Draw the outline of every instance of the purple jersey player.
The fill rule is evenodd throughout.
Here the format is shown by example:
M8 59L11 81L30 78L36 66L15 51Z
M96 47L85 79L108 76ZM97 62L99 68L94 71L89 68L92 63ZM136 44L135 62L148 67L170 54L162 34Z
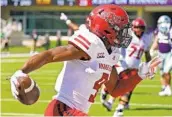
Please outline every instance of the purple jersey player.
M161 77L162 91L159 92L160 97L161 96L168 96L172 95L171 86L170 88L170 83L171 77L170 72L172 68L172 54L171 50L172 50L171 42L172 34L170 34L171 30L170 32L171 21L170 17L166 15L160 16L157 23L158 32L156 36L155 35L155 39L150 51L151 55L153 56L155 52L154 50L158 49L158 53L163 59L163 61L161 65L160 64L160 68L162 79Z

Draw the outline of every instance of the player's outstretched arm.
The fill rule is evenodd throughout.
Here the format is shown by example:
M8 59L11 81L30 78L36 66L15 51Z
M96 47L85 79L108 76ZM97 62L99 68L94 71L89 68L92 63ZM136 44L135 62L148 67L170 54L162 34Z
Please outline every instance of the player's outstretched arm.
M62 13L61 12L60 19L65 21L66 25L71 28L71 29L75 31L79 29L79 26L71 21L66 14Z
M30 58L29 59L24 65L21 70L25 73L28 73L39 68L48 63L54 62L58 62L70 60L83 58L88 59L89 57L86 53L81 50L77 48L72 45L68 44L70 45L57 47L46 51L45 51L33 56Z
M107 87L108 91L113 97L117 97L122 95L125 94L125 93L130 91L135 88L135 87L142 79L138 76L137 71L136 69L128 69L124 71L126 73L122 73L126 75L122 75L120 78L118 75L115 69L114 68L112 75L111 73L110 80L104 85ZM131 78L126 78L126 77L130 77ZM125 77L125 79L123 78L121 77Z
M79 26L76 24L72 22L71 22L67 24L70 28L73 28L71 29L75 31L79 29Z
M138 70L134 69L128 69L126 70L118 76L116 69L114 68L111 74L110 79L105 85L107 87L108 91L113 97L117 97L125 94L125 93L130 91L134 89L137 84L143 79L145 79L149 77L153 77L156 71L156 67L162 62L161 58L157 57L154 57L150 62L146 63L141 63Z
M156 49L157 51L158 47L158 40L157 36L156 36L150 49L150 55L153 56L154 56L155 52Z
M40 53L29 58L29 59L20 70L16 71L11 77L10 79L11 87L11 91L13 96L17 99L20 92L17 91L17 87L15 86L18 86L19 82L18 83L18 78L26 77L28 73L37 69L41 67L46 64L53 62L57 62L70 60L83 58L88 59L89 59L89 57L86 53L72 45L68 44L70 45L64 46L62 46L51 49Z

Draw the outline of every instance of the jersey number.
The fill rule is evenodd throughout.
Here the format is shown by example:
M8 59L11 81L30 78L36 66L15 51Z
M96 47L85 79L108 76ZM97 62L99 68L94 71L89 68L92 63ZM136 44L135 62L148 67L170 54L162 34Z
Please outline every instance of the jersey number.
M138 50L136 46L132 45L131 48L134 50L130 52L132 53L129 54L130 57L133 56L134 53L137 52L137 49L138 51L136 58L139 59L140 59L144 51L144 49L140 48L138 49L140 50Z
M109 74L105 73L104 72L102 76L100 80L99 78L99 80L95 82L93 89L97 91L96 92L95 94L91 94L88 101L93 103L98 91L102 84L106 82L108 80Z

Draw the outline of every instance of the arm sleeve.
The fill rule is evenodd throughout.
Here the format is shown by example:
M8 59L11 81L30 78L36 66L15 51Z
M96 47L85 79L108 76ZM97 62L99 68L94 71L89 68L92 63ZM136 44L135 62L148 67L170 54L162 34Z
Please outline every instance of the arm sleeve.
M117 82L115 87L111 93L111 94L113 97L117 97L123 95L127 92L132 91L139 82L143 80L139 77L139 76L137 72L137 70L133 69L131 70L124 70L126 71L122 74L120 74L120 78ZM127 78L122 78L124 77L129 77Z

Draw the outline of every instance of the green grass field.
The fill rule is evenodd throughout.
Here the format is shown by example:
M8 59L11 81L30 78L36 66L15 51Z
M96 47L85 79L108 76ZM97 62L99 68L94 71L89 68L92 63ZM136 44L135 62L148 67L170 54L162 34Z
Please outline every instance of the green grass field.
M56 93L54 89L54 85L57 77L63 65L63 63L55 63L46 65L40 69L30 73L30 75L38 84L40 86L41 92L40 98L36 104L29 106L24 105L14 99L11 94L10 89L10 84L8 80L5 79L8 78L17 70L20 69L23 64L28 58L26 57L24 58L20 57L16 57L14 58L2 58L1 61L1 112L2 116L24 116L28 115L35 116L39 116L43 115L45 109L48 103ZM142 82L138 85L134 91L132 98L131 97L130 109L124 111L124 115L129 116L172 116L172 97L160 97L159 98L158 93L160 90L159 73L155 76L155 80L146 80ZM90 109L89 114L91 116L112 116L118 102L118 99L115 101L112 112L108 112L101 104L99 99L100 95L98 94L96 98L96 102L92 106ZM14 49L19 51L20 50L16 48Z
M30 48L28 47L19 46L15 47L17 46L11 46L13 47L9 47L9 52L12 53L29 53L30 52ZM50 48L52 48L56 47L56 42L55 41L51 41L50 46ZM36 51L40 52L45 50L45 48L43 47L38 47L37 46ZM67 41L62 41L63 46L64 45L68 43ZM7 51L2 49L2 50L0 51L5 52Z

